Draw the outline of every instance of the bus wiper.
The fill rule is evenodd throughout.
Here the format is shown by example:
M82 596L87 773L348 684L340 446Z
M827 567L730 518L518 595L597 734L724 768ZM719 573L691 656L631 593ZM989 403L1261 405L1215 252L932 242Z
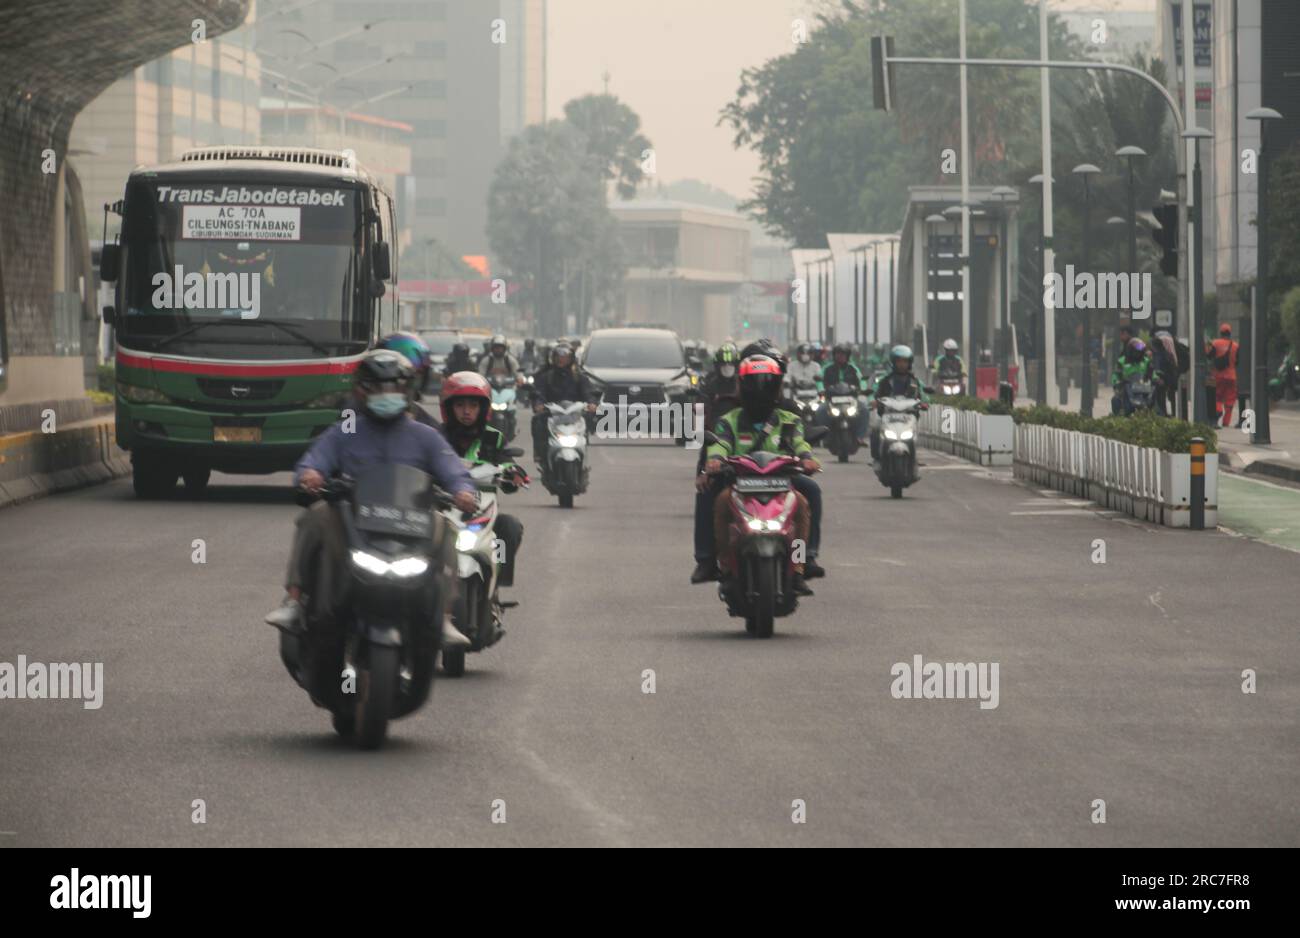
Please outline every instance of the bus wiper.
M192 334L204 328L220 324L216 322L199 322L161 339L154 345L153 350L158 350L170 343Z
M238 321L277 328L289 335L307 344L323 355L328 357L331 352L330 348L318 342L301 330L274 321L257 319L240 320Z

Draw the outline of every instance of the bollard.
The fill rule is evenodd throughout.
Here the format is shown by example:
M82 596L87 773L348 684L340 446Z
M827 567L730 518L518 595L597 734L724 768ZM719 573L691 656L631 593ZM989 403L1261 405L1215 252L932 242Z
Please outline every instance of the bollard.
M1190 526L1192 530L1204 530L1205 480L1205 468L1206 444L1204 438L1194 437L1190 442L1190 471L1191 475L1190 498L1191 521Z

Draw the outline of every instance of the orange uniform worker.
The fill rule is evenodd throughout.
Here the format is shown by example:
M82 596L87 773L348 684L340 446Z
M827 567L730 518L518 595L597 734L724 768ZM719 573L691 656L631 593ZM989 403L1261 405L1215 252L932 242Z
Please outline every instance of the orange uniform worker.
M1237 364L1240 344L1232 340L1230 324L1222 323L1219 330L1219 338L1208 345L1208 354L1211 364L1211 372L1214 382L1218 414L1223 426L1231 426L1232 413L1237 401Z

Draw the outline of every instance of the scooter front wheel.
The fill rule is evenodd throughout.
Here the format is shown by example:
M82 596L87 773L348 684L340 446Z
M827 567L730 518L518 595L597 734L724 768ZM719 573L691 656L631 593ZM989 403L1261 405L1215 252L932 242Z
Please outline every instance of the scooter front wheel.
M752 569L753 583L752 617L747 617L747 630L751 619L753 626L751 631L757 638L771 638L774 630L776 595L777 562L775 558L764 558L754 562Z
M355 716L357 744L360 748L370 750L378 748L386 737L388 720L395 707L400 663L400 650L391 646L371 645L368 650L368 665L358 674L357 702Z

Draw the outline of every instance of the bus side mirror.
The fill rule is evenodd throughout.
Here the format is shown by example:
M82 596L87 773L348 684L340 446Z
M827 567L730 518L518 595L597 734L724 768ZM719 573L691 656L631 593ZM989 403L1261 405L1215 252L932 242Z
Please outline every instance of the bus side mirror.
M392 275L389 243L382 241L372 244L372 255L373 271L375 278L381 281L390 280Z
M106 325L115 326L115 307L111 305L105 305L102 309L102 320Z
M99 274L102 281L110 283L114 282L118 279L120 263L120 245L109 243L103 245L101 249Z

